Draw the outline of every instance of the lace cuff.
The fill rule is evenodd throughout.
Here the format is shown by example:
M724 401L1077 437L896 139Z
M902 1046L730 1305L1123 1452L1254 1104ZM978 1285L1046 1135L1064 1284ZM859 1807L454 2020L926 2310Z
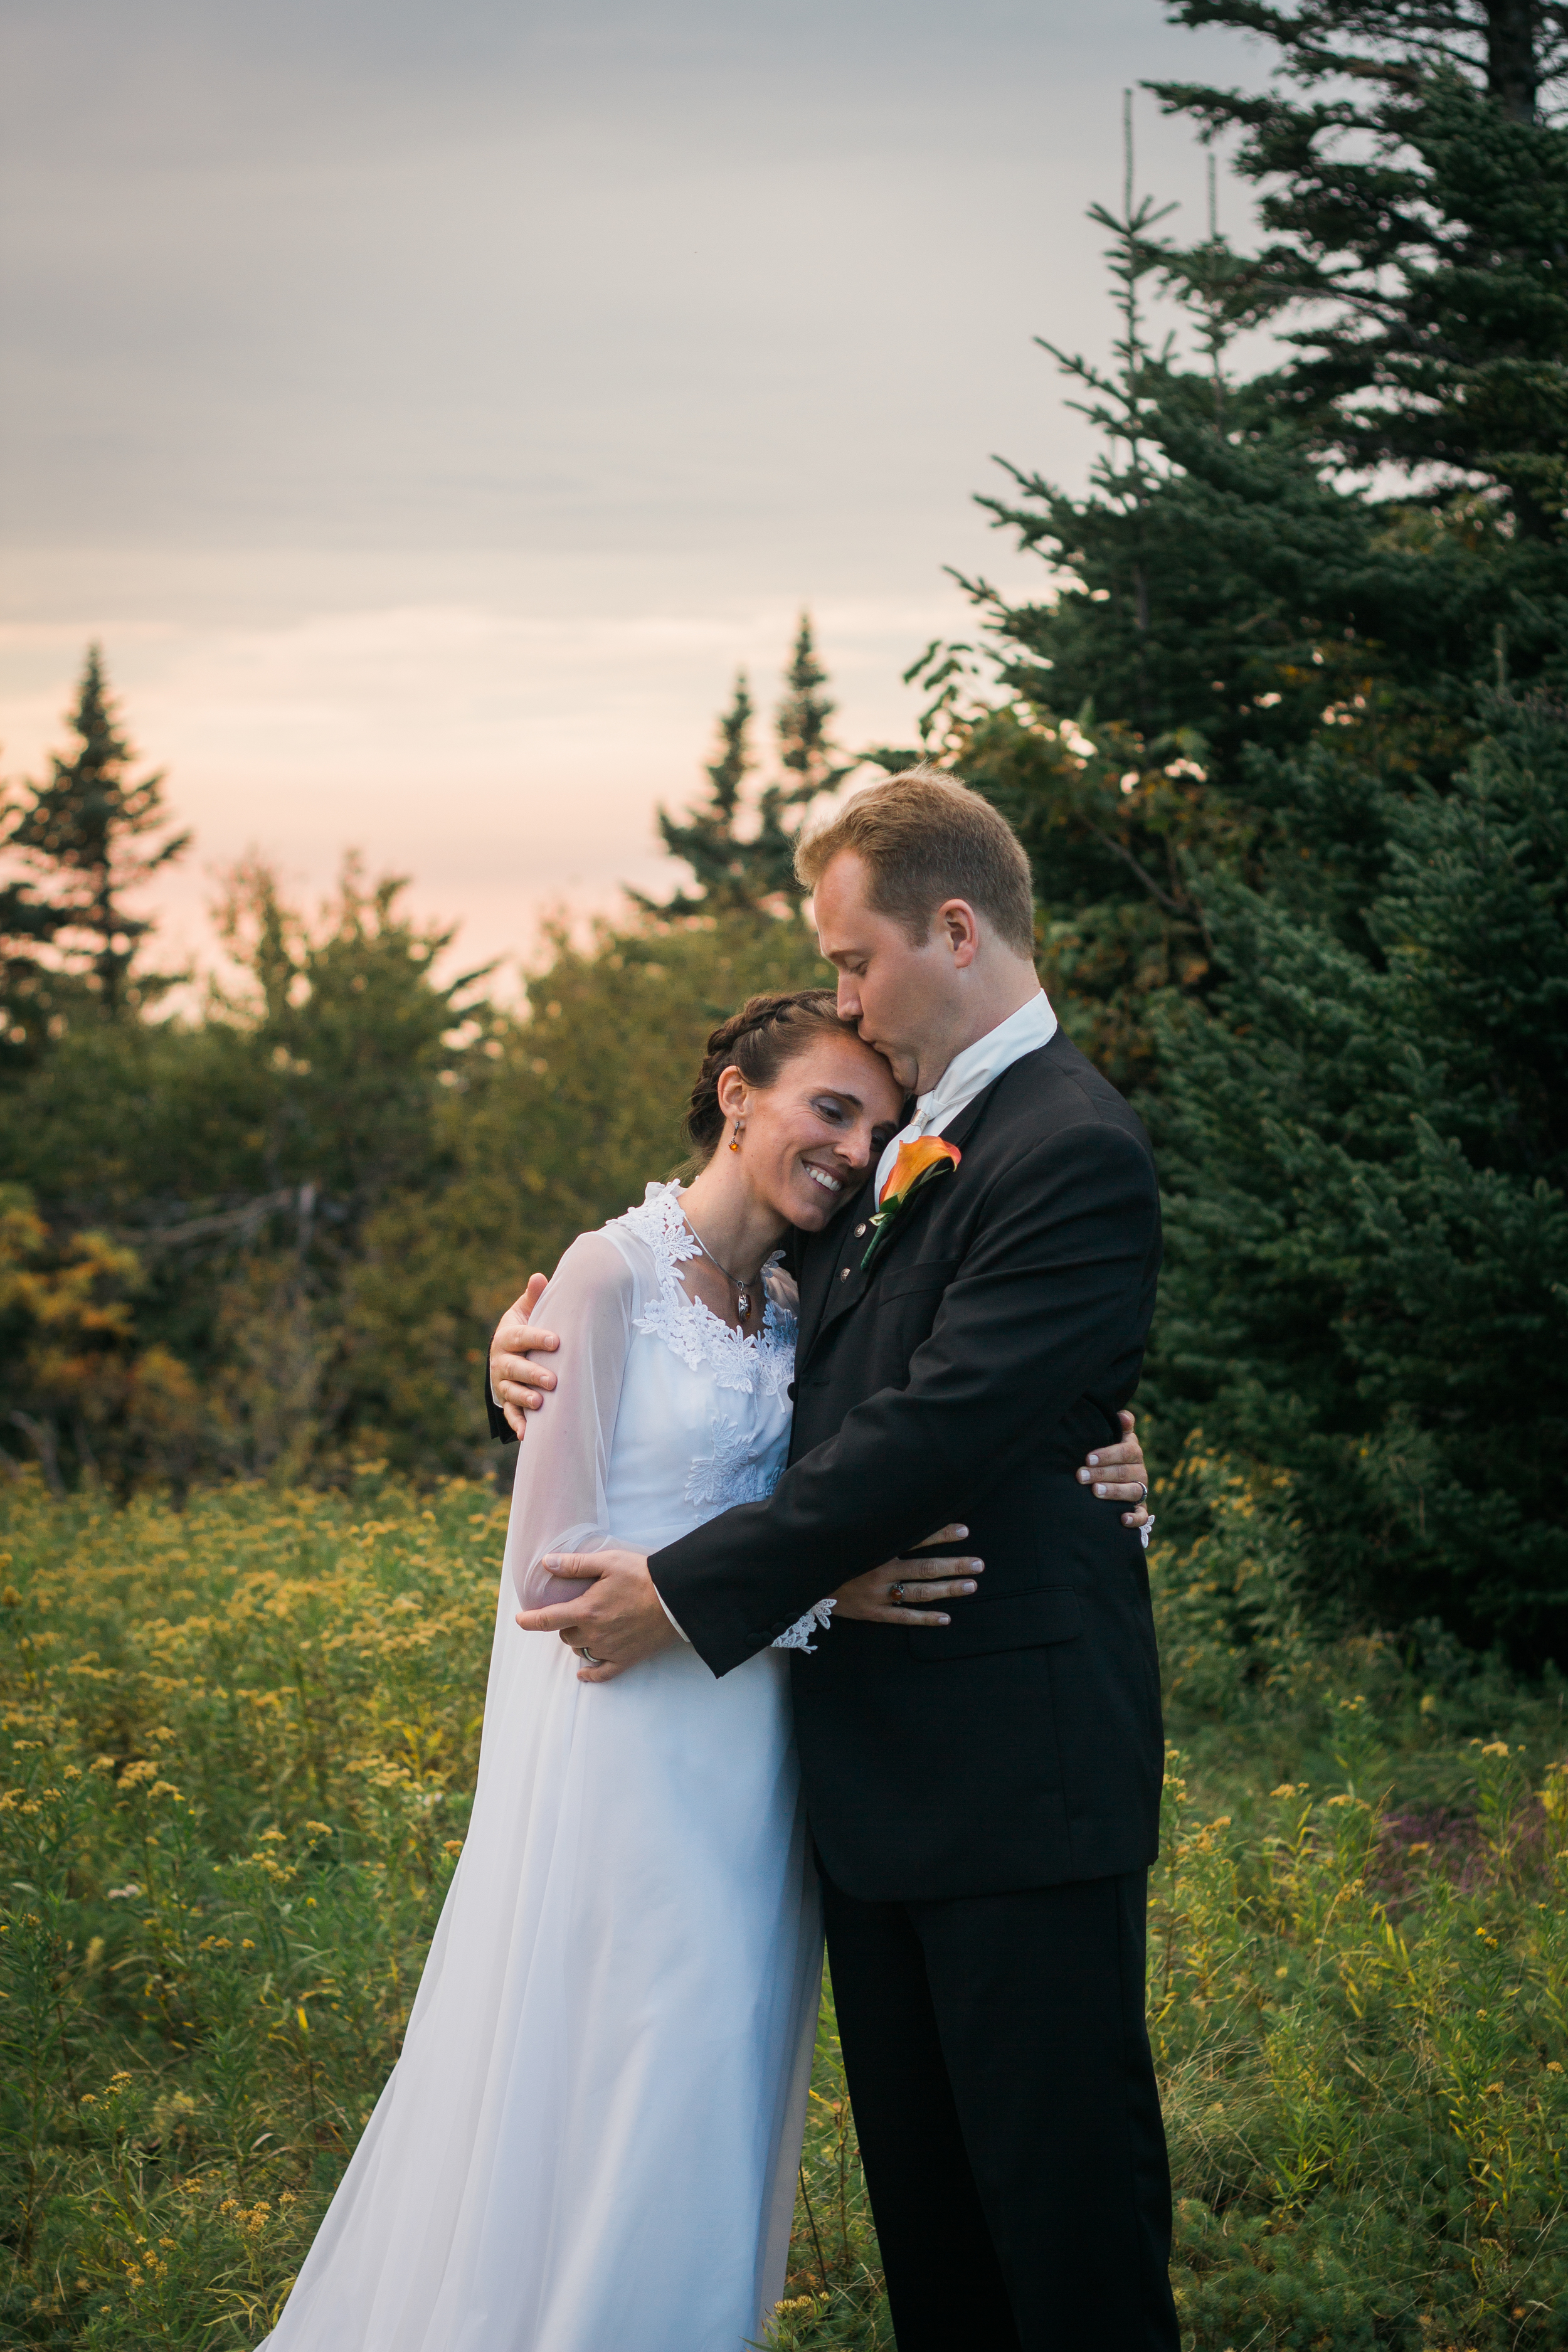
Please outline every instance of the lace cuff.
M829 1597L819 1601L770 1645L773 1648L783 1650L799 1650L814 1654L816 1645L809 1637L816 1630L827 1630L837 1598Z

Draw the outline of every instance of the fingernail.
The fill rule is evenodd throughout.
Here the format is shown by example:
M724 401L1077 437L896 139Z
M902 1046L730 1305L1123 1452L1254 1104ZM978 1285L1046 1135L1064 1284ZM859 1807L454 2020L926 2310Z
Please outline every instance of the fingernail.
M1079 1468L1076 1474L1077 1478L1079 1483L1089 1483L1090 1472L1086 1468Z
M966 1538L969 1532L968 1527L964 1525L959 1525L955 1530L956 1538L961 1539Z
M976 1588L973 1581L965 1581L961 1586L961 1591L966 1593L973 1593Z
M942 1614L936 1617L934 1622L940 1624L945 1625L951 1623L951 1620L946 1614Z
M1090 1454L1087 1458L1089 1465L1094 1466L1098 1466L1100 1458L1098 1454Z
M1097 1496L1104 1496L1108 1491L1104 1484L1095 1484L1094 1490Z

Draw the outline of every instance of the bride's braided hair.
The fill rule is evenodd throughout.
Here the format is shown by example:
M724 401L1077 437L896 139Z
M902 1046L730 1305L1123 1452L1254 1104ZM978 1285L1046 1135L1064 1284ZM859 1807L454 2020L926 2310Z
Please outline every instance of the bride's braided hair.
M682 1129L700 1162L707 1161L721 1140L726 1121L718 1101L718 1083L726 1068L736 1067L749 1085L763 1090L774 1083L785 1065L822 1034L858 1035L853 1024L839 1018L832 989L756 994L709 1035L705 1055L691 1093Z

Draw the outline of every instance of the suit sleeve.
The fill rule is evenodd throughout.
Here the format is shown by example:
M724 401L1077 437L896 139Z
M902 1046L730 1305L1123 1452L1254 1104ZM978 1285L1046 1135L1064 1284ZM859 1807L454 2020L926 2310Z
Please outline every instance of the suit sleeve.
M789 1466L768 1501L739 1506L652 1556L649 1568L659 1592L712 1671L721 1675L767 1644L821 1593L920 1541L1022 1463L1082 1396L1114 1381L1119 1365L1136 1364L1148 1321L1158 1249L1158 1196L1153 1169L1142 1139L1111 1124L1074 1128L1037 1146L996 1183L973 1244L944 1294L931 1334L911 1357L907 1386L883 1389L850 1411L836 1435ZM853 1313L876 1312L875 1288Z
M485 1401L490 1438L505 1444L514 1444L518 1443L516 1433L511 1428L490 1390L488 1361L485 1375Z

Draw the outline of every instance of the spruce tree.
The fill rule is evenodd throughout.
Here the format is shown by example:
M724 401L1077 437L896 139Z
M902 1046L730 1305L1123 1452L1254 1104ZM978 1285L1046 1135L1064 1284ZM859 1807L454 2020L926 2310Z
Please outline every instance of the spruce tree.
M47 951L66 919L63 910L40 897L32 882L12 877L0 882L0 1076L15 1076L35 1065L46 1046L58 976L53 971ZM15 793L0 793L0 858L8 851L26 805Z
M802 805L833 787L849 772L837 763L827 728L836 706L826 693L827 675L817 657L810 613L802 612L784 678L785 693L777 713L777 739L781 782L781 805Z
M1274 43L1274 87L1261 95L1178 82L1152 85L1167 107L1195 118L1206 134L1239 133L1235 167L1262 188L1258 215L1270 238L1246 274L1265 301L1291 305L1294 359L1279 380L1281 401L1322 427L1343 460L1363 469L1391 464L1426 479L1411 495L1436 508L1458 485L1481 488L1525 542L1554 540L1568 490L1568 295L1561 268L1568 226L1568 142L1542 110L1568 82L1568 18L1538 0L1322 0L1265 9L1251 0L1173 0L1170 14L1186 26L1230 25ZM1543 575L1525 563L1520 587Z
M718 720L718 756L706 768L709 788L705 798L677 818L661 807L656 820L668 853L689 866L695 887L659 903L634 890L634 902L663 916L688 917L736 911L772 912L800 904L803 895L795 875L794 855L800 817L792 814L842 781L855 763L837 765L827 727L835 707L826 693L827 677L816 655L810 616L803 613L794 642L776 721L779 777L761 789L753 810L746 806L745 782L754 764L749 741L753 708L745 672L738 673L731 705Z
M79 972L103 1016L115 1021L169 982L132 971L139 946L153 925L128 910L126 897L172 864L190 845L188 831L153 840L166 826L161 772L132 778L135 753L123 734L104 675L100 649L89 648L75 708L68 721L79 742L71 757L54 756L48 781L30 787L7 844L33 868L49 908L54 937L70 968Z
M1216 867L1310 908L1358 952L1372 947L1363 914L1384 878L1390 788L1447 790L1476 738L1478 698L1499 681L1568 691L1568 299L1558 283L1568 215L1568 135L1540 114L1565 64L1556 17L1510 0L1320 0L1290 9L1239 0L1193 0L1172 9L1179 22L1233 24L1277 45L1277 86L1259 94L1159 84L1163 102L1240 138L1239 170L1262 184L1263 254L1233 251L1213 217L1198 243L1171 243L1159 208L1127 184L1120 211L1099 208L1122 304L1122 331L1109 371L1053 349L1101 436L1101 457L1080 498L1021 466L984 506L1055 573L1049 593L1020 601L968 578L984 631L973 644L928 649L926 742L994 797L1022 831L1036 866L1049 981L1078 1034L1121 1082L1159 1082L1150 1009L1170 991L1204 995L1216 977L1201 877ZM1196 352L1150 344L1139 292L1155 276L1184 305ZM1236 333L1267 320L1282 338L1283 359L1246 381L1230 370Z
M1439 1616L1468 1639L1568 1664L1568 1586L1555 1507L1568 1430L1568 714L1551 697L1492 697L1483 736L1447 793L1387 793L1387 880L1367 912L1369 948L1362 954L1275 894L1211 878L1206 908L1226 978L1212 1006L1165 1018L1160 1130L1169 1242L1152 1387L1182 1426L1200 1419L1206 1437L1298 1472L1293 1502L1312 1541L1313 1591L1365 1623Z
M661 807L657 814L658 829L668 853L689 866L696 887L658 903L640 892L630 893L637 904L665 916L682 917L756 908L779 891L793 891L793 841L780 821L780 796L776 789L762 793L756 821L745 830L744 781L754 766L749 741L753 709L746 674L738 672L731 705L718 720L718 755L707 767L708 796L678 818Z
M1276 416L1256 385L1233 380L1228 360L1235 335L1259 314L1258 298L1237 288L1237 260L1212 226L1199 283L1177 282L1189 305L1201 364L1187 364L1170 341L1152 348L1145 324L1145 281L1176 275L1156 233L1167 211L1136 191L1129 113L1121 207L1094 207L1121 308L1121 330L1109 370L1047 344L1101 438L1086 495L1074 497L1037 473L1009 466L1011 491L979 501L1056 575L1047 595L1016 603L980 578L963 578L986 629L973 644L931 647L914 671L932 697L922 720L923 746L947 760L1002 806L1029 847L1042 908L1047 981L1080 1041L1121 1085L1152 1076L1149 1005L1164 992L1205 989L1214 960L1193 871L1216 862L1259 877L1276 824L1259 781L1258 756L1286 754L1320 727L1325 706L1365 693L1368 614L1376 614L1377 642L1404 627L1418 559L1380 542L1376 517L1329 478L1300 425Z

